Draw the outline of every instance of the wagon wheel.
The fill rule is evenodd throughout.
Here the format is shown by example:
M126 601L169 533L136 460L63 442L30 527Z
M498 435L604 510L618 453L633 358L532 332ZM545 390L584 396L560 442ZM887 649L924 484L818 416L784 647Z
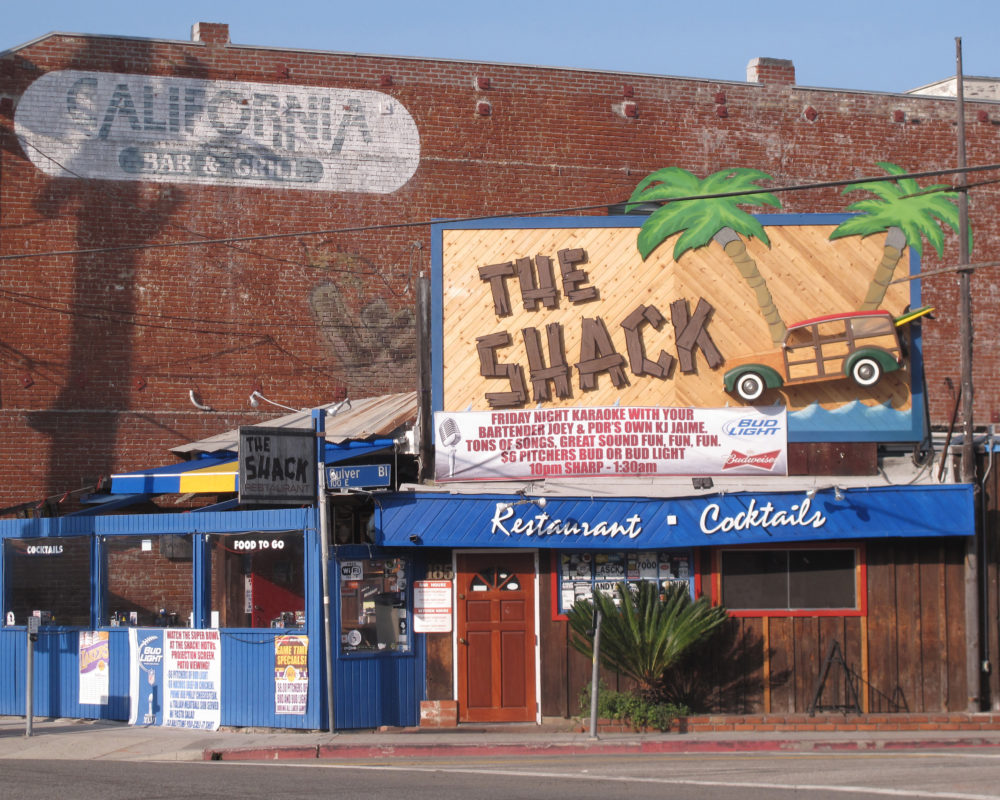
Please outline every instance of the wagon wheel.
M882 367L876 359L868 357L864 357L857 360L851 367L851 378L860 386L866 387L871 386L878 382L882 373Z
M743 374L737 379L735 386L736 392L740 398L748 402L752 402L758 399L763 393L766 387L765 381L759 373L750 371Z

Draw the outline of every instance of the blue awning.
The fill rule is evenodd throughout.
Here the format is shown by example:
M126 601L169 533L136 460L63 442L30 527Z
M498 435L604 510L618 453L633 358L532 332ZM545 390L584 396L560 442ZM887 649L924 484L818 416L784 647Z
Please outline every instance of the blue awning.
M220 455L206 456L186 462L125 473L111 475L111 494L220 494L238 492L238 464L235 452ZM337 444L326 442L324 453L325 463L332 464L362 456L366 456L392 448L395 442L390 439L377 439L369 441L348 441Z
M599 549L606 550L644 550L763 543L784 543L823 540L971 536L975 529L972 485L967 484L878 487L822 491L811 497L804 492L734 493L682 498L593 497L549 497L543 505L518 495L455 495L440 493L403 493L379 497L377 544L398 547Z

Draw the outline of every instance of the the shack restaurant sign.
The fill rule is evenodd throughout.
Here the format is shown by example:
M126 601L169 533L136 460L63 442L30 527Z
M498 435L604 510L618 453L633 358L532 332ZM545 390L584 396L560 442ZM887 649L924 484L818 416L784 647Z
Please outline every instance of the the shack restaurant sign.
M311 503L315 501L317 490L317 466L316 439L313 431L251 426L239 428L239 499L241 503L269 503L296 502Z
M536 479L552 477L671 475L787 475L787 436L786 413L783 408L710 408L610 407L537 409L518 411L436 413L436 481L511 479Z
M461 442L446 444L437 478L471 478L473 465L498 462L500 475L546 476L545 468L562 465L560 474L653 474L720 471L734 452L759 454L776 448L746 450L722 440L723 415L699 410L732 408L750 414L754 406L787 409L789 441L914 441L922 424L910 385L920 347L911 346L909 361L866 382L850 372L860 350L822 345L835 334L824 329L814 345L789 358L785 340L808 320L854 314L866 301L874 273L884 257L884 236L835 236L848 215L746 215L758 231L722 245L715 241L673 255L684 234L668 238L644 258L637 245L644 217L584 217L443 223L435 226L434 271L436 308L434 323L434 408L449 414L434 427L439 440L448 418L460 425ZM894 317L920 305L917 289L895 281L879 296L877 311ZM750 401L725 376L750 364L767 382ZM517 452L561 450L575 450L575 457L539 458ZM478 431L538 425L541 429L523 436ZM503 447L500 442L535 437L552 444ZM662 409L695 409L690 419L669 418ZM584 409L619 409L596 418L581 416ZM643 417L628 417L628 409L652 409ZM484 412L484 417L463 420L462 412ZM746 464L746 474L757 473L762 464ZM714 469L690 460L703 455ZM600 443L599 436L630 437ZM579 437L561 446L558 437ZM908 327L899 336L917 335Z

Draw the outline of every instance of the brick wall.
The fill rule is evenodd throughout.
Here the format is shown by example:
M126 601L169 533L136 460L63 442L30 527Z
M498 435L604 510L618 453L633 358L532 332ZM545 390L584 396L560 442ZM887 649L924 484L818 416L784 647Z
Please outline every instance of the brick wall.
M193 43L53 35L0 58L0 256L47 252L49 256L0 261L0 471L0 507L73 489L102 474L169 461L168 447L270 416L246 403L253 388L296 407L327 401L344 391L355 397L415 389L414 279L431 264L427 219L562 209L622 202L646 173L674 164L702 175L727 166L759 167L779 185L879 175L875 162L892 161L914 171L953 167L956 159L954 100L810 88L795 85L794 65L780 59L756 59L745 82L269 49L230 44L224 24L200 25ZM948 421L958 380L957 278L949 275L925 280L924 301L938 306L937 320L925 326L930 407L934 422ZM998 288L992 272L984 269L973 278L976 312L976 417L982 423L999 413L996 338ZM974 165L996 162L1000 108L994 101L968 103L968 161ZM971 193L976 262L997 259L997 188L984 185ZM781 195L787 212L842 211L849 200L830 188ZM159 245L236 236L270 236L312 231L325 233L181 247ZM957 262L956 236L948 235L943 259L925 248L925 270ZM214 412L197 411L187 399L192 388ZM205 153L232 172L219 180ZM52 114L37 113L46 92L52 92ZM63 72L88 73L60 85Z

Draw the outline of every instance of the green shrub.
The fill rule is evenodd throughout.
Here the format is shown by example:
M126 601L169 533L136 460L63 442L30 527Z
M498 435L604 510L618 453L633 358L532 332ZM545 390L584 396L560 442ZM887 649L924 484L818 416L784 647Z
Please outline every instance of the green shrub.
M661 731L669 731L677 719L688 715L690 711L686 706L667 703L652 702L634 693L609 691L600 683L598 695L598 717L627 724L638 730L651 728ZM588 683L581 691L579 699L583 715L589 718L591 711L591 687Z
M630 585L623 582L615 585L616 599L596 592L591 600L578 600L567 612L571 633L571 646L592 659L594 634L595 604L601 613L600 662L605 668L614 670L634 680L639 695L651 703L665 703L665 681L668 673L680 663L684 655L710 638L729 616L724 608L712 605L706 598L692 600L686 584L674 584L661 588L655 583L646 581Z

